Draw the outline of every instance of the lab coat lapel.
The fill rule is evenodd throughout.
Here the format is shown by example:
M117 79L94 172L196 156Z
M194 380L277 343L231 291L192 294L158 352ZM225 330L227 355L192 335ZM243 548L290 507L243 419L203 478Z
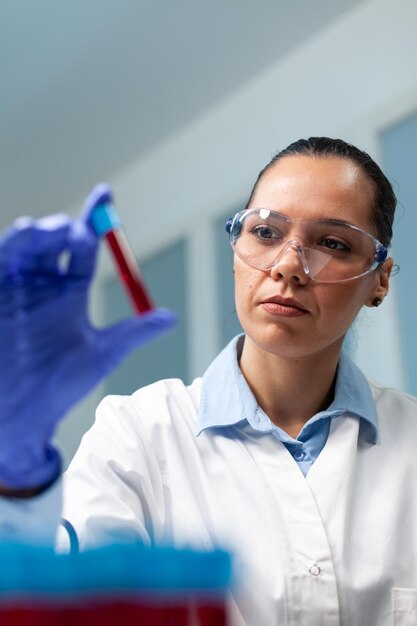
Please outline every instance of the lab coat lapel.
M359 428L360 419L348 415L341 418L333 418L328 439L324 448L309 472L306 479L321 515L334 554L335 562L342 557L348 537L351 501L354 487Z

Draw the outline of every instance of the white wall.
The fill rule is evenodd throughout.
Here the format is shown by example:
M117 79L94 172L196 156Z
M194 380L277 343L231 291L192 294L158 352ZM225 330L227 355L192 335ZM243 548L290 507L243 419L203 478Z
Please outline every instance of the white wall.
M371 0L358 6L214 107L124 171L115 173L111 180L130 240L138 254L145 256L184 233L191 238L189 266L191 274L189 298L192 372L198 375L217 350L217 330L214 322L216 309L213 259L210 254L213 218L244 201L258 172L276 151L299 137L313 135L339 136L367 150L378 160L380 156L378 137L380 130L417 108L417 74L415 70L417 55L417 3L413 0ZM355 328L358 338L357 360L369 374L384 383L402 387L401 358L397 346L398 331L394 296L377 311L367 312L365 320ZM112 270L104 260L99 274L97 291L93 303L96 319L100 319L100 281ZM374 350L381 347L381 340L390 359L369 359Z

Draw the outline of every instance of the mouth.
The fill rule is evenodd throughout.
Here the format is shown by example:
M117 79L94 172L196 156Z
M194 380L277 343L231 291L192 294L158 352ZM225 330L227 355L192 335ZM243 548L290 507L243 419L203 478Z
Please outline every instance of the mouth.
M276 315L280 315L288 317L299 317L310 312L296 300L292 298L285 298L277 296L273 296L265 299L261 303L262 307L269 313Z

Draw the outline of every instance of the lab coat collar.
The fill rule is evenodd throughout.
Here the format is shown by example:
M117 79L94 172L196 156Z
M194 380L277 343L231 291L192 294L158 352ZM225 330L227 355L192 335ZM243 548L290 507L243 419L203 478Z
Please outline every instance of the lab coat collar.
M259 407L240 369L238 361L245 335L237 335L224 349L209 366L202 379L201 396L196 433L197 437L204 429L232 426L241 423L249 423L257 430L272 431L275 427L266 416L264 420L259 421ZM356 416L365 422L367 437L371 443L376 443L378 438L378 419L374 400L367 379L345 351L342 351L339 362L334 400L326 410L315 415L307 422L306 426L325 418L341 417L345 414Z

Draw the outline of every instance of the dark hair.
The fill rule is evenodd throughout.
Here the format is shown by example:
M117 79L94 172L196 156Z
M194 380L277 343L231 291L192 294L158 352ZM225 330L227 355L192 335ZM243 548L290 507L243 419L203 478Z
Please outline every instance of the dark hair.
M391 243L392 235L392 227L397 200L392 187L389 181L375 161L365 152L342 140L325 137L311 137L307 139L300 139L277 153L259 174L251 192L248 205L251 201L263 174L267 171L278 161L288 156L303 155L319 157L331 157L347 159L358 165L374 186L375 192L371 217L378 234L379 241L387 246Z

